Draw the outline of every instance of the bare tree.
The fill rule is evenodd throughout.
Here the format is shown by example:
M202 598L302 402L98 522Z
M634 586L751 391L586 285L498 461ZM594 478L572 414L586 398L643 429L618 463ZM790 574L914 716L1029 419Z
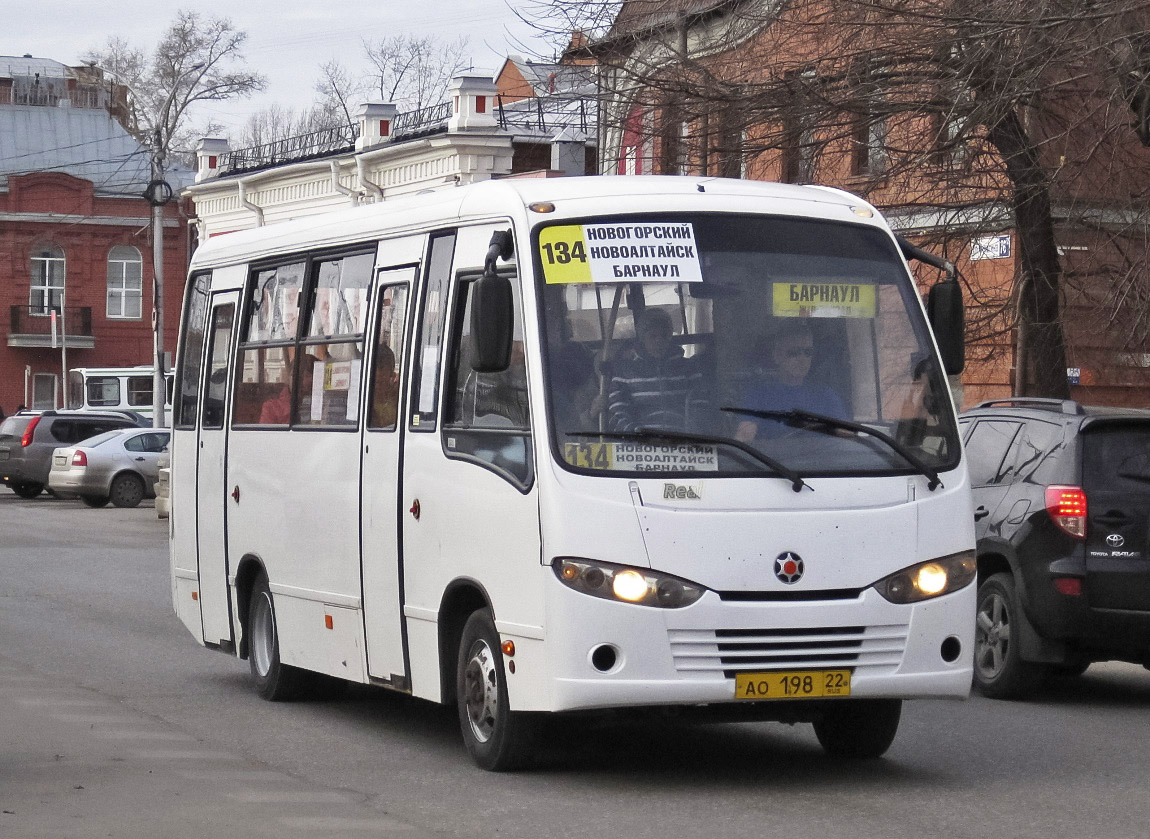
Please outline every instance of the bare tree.
M180 10L153 50L149 53L118 38L110 38L104 48L90 50L85 60L96 63L130 90L130 122L142 140L158 137L162 151L190 150L197 134L202 137L207 131L193 132L186 127L189 111L197 102L218 101L249 95L265 88L265 77L245 69L242 48L247 36L224 18L205 19L197 12Z
M373 87L383 101L395 103L401 111L416 110L439 104L445 99L449 82L453 76L470 66L470 60L464 55L469 41L464 36L448 43L432 36L397 35L363 43L366 57L374 69Z
M601 141L606 149L638 148L654 170L832 182L868 196L907 230L926 231L955 257L978 231L1016 230L1021 269L1015 281L970 288L978 306L970 322L971 347L989 360L1012 349L1006 333L1020 330L1018 391L1067 397L1065 324L1072 323L1080 354L1099 348L1098 334L1129 352L1150 350L1150 248L1150 155L1136 141L1146 139L1150 97L1150 5L1140 0L638 0L593 2L539 1L527 16L561 48L576 28L591 34L605 101Z

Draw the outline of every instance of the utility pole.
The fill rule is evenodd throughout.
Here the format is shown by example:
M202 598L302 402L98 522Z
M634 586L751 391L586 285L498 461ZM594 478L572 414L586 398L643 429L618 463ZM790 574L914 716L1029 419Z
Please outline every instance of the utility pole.
M172 189L164 177L164 154L162 128L158 125L153 131L153 151L151 163L151 180L144 194L151 207L151 221L153 244L153 267L154 271L152 324L153 330L153 427L162 427L166 425L164 412L166 396L164 361L163 268L163 224L164 206L172 199Z

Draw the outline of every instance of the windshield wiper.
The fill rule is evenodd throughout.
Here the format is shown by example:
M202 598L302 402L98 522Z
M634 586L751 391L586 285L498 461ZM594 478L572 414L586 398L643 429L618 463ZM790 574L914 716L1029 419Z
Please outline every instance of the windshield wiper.
M867 435L881 441L914 467L921 474L928 478L927 488L931 491L942 485L937 472L915 455L903 444L886 434L863 424L831 417L799 409L780 411L760 410L736 407L721 407L721 411L742 414L758 418L781 420L787 424L796 427L805 424L845 430Z
M694 443L708 443L734 447L791 481L793 491L800 492L804 486L810 488L798 473L774 459L743 442L726 437L697 433L692 433L646 427L641 427L632 431L566 432L569 437L614 437L619 439L676 441Z

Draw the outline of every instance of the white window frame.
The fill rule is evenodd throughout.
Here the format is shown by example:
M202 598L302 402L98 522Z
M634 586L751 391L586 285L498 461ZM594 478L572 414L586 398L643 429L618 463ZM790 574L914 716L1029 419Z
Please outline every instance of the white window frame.
M139 250L134 247L126 245L117 245L109 250L107 262L107 282L106 315L109 319L140 320L143 314L143 262ZM138 286L134 288L129 287L129 266L135 266L138 279ZM130 315L128 305L134 299L136 303L137 313ZM135 256L129 257L128 251Z
M31 392L32 401L31 408L35 410L50 410L56 408L59 394L58 383L58 377L53 373L34 373L32 377ZM47 383L51 383L51 401L41 398L38 392L42 384Z
M33 252L30 262L29 314L35 316L49 316L53 310L62 311L66 281L66 257L63 249L56 245L52 244L38 247Z

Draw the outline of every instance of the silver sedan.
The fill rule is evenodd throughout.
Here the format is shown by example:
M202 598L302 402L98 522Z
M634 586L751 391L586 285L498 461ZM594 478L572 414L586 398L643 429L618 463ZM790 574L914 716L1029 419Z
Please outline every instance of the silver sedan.
M145 429L117 429L92 437L73 446L54 449L48 483L49 490L62 497L79 497L90 507L102 507L110 501L117 507L135 507L145 497L154 497L158 475L157 458L169 442L170 434L167 430Z

